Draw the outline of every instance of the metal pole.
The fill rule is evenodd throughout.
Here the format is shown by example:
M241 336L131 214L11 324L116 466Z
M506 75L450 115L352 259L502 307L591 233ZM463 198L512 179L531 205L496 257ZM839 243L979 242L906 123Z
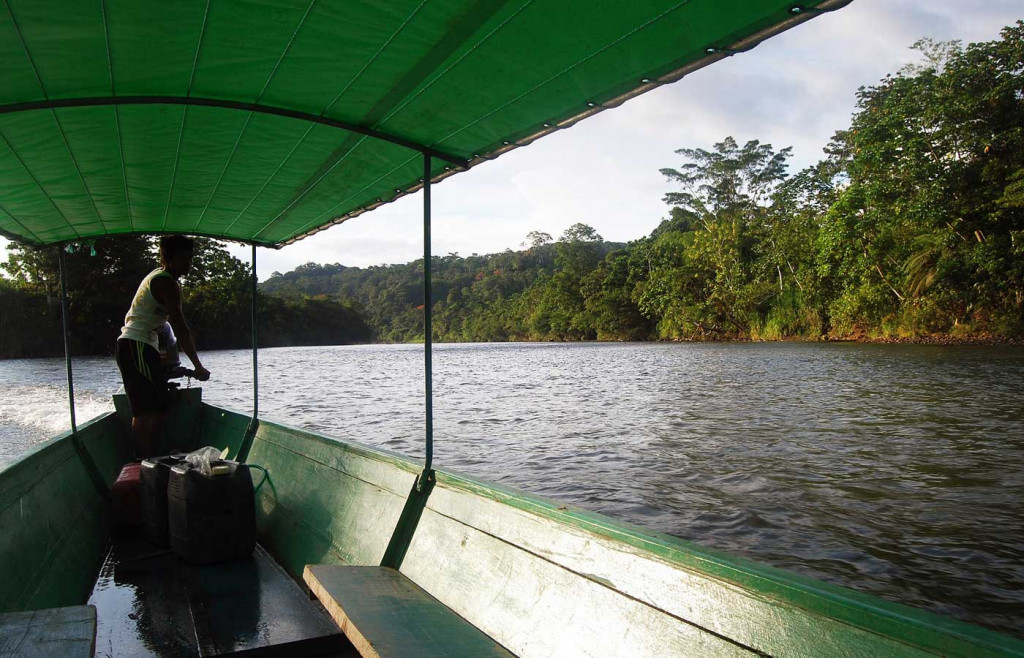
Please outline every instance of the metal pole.
M60 279L62 322L65 354L69 404L72 434L77 436L77 428L75 410L72 366L69 341L68 310L65 260L63 248L58 245L58 258Z
M256 245L253 243L251 261L252 266L251 297L252 306L251 315L252 351L253 385L253 420L255 421L258 416L258 366L257 353L258 349L257 332L257 284L256 261Z
M431 286L432 282L431 267L431 192L430 184L431 170L431 156L424 152L424 165L423 186L424 196L423 219L424 263L424 337L425 381L425 428L426 450L424 472L421 481L428 477L432 467L433 439L432 394L432 305Z
M246 461L257 431L259 423L258 418L258 348L257 325L257 285L256 262L256 246L255 243L252 247L251 262L252 269L251 276L251 319L252 353L253 401L253 412L249 423L235 459L241 463Z
M64 251L62 247L58 246L58 259L61 294L62 325L65 350L69 405L71 425L71 442L96 490L105 499L110 495L103 477L100 473L92 457L83 444L77 433L77 426L75 410L72 365L70 351L66 273Z

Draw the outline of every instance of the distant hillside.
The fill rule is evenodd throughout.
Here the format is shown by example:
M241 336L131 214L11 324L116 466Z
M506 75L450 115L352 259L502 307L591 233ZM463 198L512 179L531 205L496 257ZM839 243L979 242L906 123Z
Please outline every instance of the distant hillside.
M491 326L497 303L507 303L541 281L550 279L558 269L558 252L567 248L562 243L554 244L539 237L530 249L479 256L462 257L455 254L432 258L435 339L449 342L524 339L529 337ZM292 300L316 296L340 300L359 309L380 340L390 342L423 340L423 263L421 259L408 264L375 266L363 268L332 264L309 263L284 274L276 273L260 284L261 293ZM586 259L594 265L609 253L624 248L625 244L605 242L597 237L586 242Z

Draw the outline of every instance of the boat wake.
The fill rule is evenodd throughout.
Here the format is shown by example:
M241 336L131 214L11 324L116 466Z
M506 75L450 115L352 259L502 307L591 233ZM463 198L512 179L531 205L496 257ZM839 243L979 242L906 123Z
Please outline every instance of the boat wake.
M71 424L68 408L67 391L64 387L51 385L0 385L0 469L33 446L69 429ZM81 423L114 409L110 395L102 396L90 391L81 391L75 395L76 419Z

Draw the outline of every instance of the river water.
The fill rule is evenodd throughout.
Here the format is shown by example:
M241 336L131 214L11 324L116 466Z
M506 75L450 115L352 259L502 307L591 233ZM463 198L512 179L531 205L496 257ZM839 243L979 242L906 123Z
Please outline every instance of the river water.
M1024 348L816 344L487 344L434 346L435 465L577 505L625 521L869 593L1020 636L1024 628ZM263 418L415 456L422 456L422 346L407 345L261 349L260 356L260 410ZM0 465L68 426L63 359L0 361ZM251 409L251 365L246 350L205 353L204 359L214 378L203 387L206 401L243 411ZM74 362L77 415L83 420L113 407L108 398L121 384L112 358L82 358Z

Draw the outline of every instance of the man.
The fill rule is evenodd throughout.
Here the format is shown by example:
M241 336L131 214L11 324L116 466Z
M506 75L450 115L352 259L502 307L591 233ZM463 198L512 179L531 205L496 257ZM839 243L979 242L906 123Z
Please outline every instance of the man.
M167 375L160 362L158 331L168 321L175 333L180 350L191 359L197 380L206 381L211 374L202 365L196 352L192 335L183 315L180 286L177 279L189 272L192 263L194 240L181 235L171 235L160 238L160 258L162 266L146 276L140 285L125 319L121 335L117 341L116 359L132 411L136 458L155 457L158 449L157 439L166 415L168 400Z

